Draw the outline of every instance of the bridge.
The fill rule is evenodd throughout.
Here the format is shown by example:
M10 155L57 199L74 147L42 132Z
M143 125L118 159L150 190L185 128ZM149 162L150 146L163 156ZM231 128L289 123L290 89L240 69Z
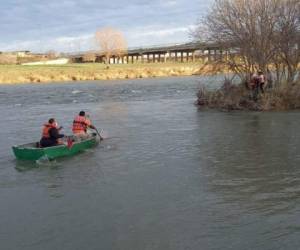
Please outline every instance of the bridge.
M193 62L199 60L215 60L218 58L228 55L228 51L223 51L219 46L212 44L208 44L193 42L189 42L191 43L177 44L161 45L146 47L138 47L129 49L121 55L116 55L112 54L108 60L110 64L144 63L177 62ZM76 54L70 56L71 60L76 63L80 63L92 61L101 63L105 61L105 52L89 52ZM93 55L89 60L88 54Z

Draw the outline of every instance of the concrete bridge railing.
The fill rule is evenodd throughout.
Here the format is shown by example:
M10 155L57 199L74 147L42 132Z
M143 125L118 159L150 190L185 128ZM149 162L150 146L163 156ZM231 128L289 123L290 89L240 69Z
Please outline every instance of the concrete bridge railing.
M228 55L228 52L223 50L216 45L212 44L194 43L177 44L159 45L148 47L141 47L131 48L123 52L121 56L115 55L110 56L109 61L110 64L115 64L142 63L156 63L173 61L176 62L186 62L200 60L215 60L218 58ZM105 62L105 52L88 52L90 53L94 53L94 57L93 61L100 62ZM82 53L73 55L70 57L73 62L87 62L84 59L85 55L86 54Z

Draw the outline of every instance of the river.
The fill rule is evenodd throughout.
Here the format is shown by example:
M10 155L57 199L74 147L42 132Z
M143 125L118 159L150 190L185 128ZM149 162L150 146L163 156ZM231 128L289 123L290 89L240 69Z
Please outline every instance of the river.
M300 249L300 145L300 112L277 112L269 113L247 112L226 112L199 110L193 105L199 82L211 82L215 79L196 77L164 78L58 84L31 84L11 86L0 86L0 111L3 119L0 125L0 249L6 250L101 249L140 250L255 249ZM82 109L88 112L97 128L106 130L108 138L95 148L71 158L37 164L16 161L11 150L12 145L38 140L42 124L50 117L55 117L64 128L64 133L69 133L72 119Z

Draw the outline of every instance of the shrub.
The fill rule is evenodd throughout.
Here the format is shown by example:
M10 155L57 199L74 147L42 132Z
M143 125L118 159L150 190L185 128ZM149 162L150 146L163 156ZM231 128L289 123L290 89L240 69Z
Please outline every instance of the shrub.
M197 94L198 100L197 98L196 104L201 107L205 107L224 110L228 111L233 110L241 110L264 111L285 110L300 109L300 83L290 84L282 84L276 88L265 90L265 93L259 93L256 99L253 91L246 88L244 84L233 85L229 80L225 80L223 84L219 89L213 90L207 90L206 86L201 86Z

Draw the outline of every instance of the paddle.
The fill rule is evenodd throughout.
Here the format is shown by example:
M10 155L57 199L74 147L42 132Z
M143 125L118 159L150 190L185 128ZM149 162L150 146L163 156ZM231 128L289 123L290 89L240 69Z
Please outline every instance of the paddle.
M94 129L98 135L100 139L101 140L105 139L101 136L96 127L94 127Z

